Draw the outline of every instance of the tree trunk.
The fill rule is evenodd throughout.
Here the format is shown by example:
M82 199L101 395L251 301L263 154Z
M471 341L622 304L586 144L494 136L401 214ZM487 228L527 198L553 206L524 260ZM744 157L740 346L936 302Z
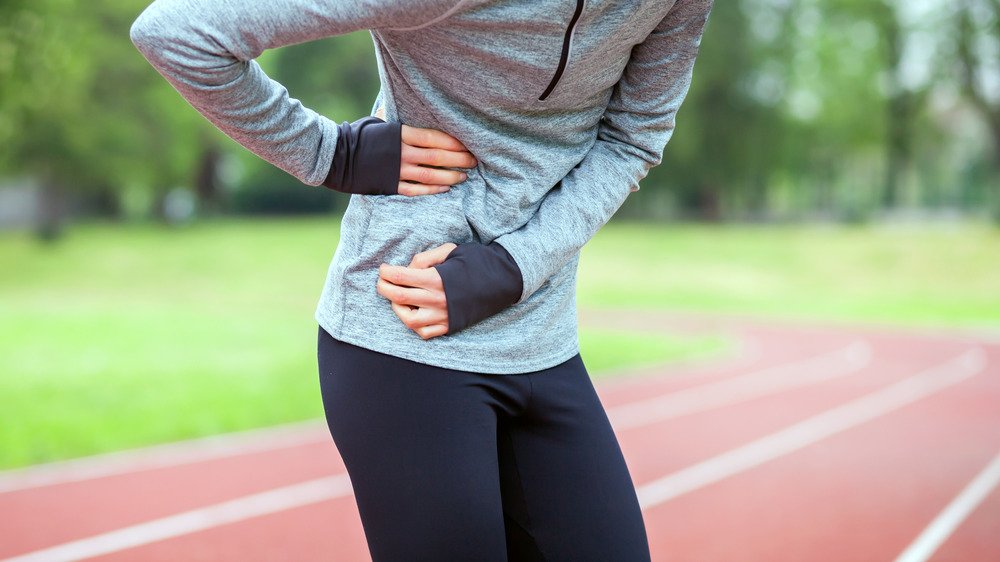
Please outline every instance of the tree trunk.
M52 242L60 238L63 233L63 219L65 208L64 193L56 179L47 173L41 181L37 194L37 201L35 227L35 234L38 239L47 242Z
M194 182L199 211L212 214L220 210L221 203L218 174L222 154L220 149L214 142L208 141L199 160Z
M699 219L710 222L719 222L721 219L721 201L720 192L716 185L707 182L701 184L698 194L698 203Z
M890 82L890 93L888 97L886 109L887 126L886 137L886 171L881 199L882 207L890 210L899 204L901 181L911 161L913 135L911 130L914 114L914 96L903 87L901 76L901 64L903 44L902 32L893 4L883 1L879 6L877 18L885 41L885 62Z
M889 98L887 110L888 116L886 142L886 174L881 201L882 207L891 210L899 204L902 179L911 162L912 144L912 134L910 125L912 121L912 95L906 92L899 92Z

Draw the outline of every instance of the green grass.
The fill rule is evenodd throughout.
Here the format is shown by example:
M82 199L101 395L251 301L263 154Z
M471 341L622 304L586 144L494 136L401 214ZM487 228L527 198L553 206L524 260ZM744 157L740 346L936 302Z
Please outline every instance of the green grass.
M151 226L112 227L96 224L75 226L64 241L47 248L20 234L0 236L0 413L0 467L9 467L323 416L315 360L316 327L312 316L338 236L338 218L315 220L270 220L206 222L172 230ZM704 356L725 349L726 341L713 337L673 337L580 329L581 351L594 378L612 375L617 367Z
M906 326L1000 328L1000 228L975 224L939 226L719 226L688 225L667 227L632 223L611 223L584 248L580 265L578 303L582 306L702 311Z
M173 230L152 226L77 225L61 243L46 248L22 235L3 235L0 242L0 468L323 416L315 362L316 327L312 315L337 241L339 218L205 222ZM611 223L584 248L579 279L578 306L684 310L912 325L999 327L1000 320L1000 231L986 226L881 228L665 226ZM666 336L580 328L581 351L594 378L610 377L621 367L706 356L725 350L728 344L721 336Z

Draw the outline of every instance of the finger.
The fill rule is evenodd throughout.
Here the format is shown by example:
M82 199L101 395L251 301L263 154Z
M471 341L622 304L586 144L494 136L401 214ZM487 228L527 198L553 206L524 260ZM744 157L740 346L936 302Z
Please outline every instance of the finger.
M435 265L444 261L451 252L457 245L453 243L449 242L432 249L424 251L414 255L408 267L421 268L426 268Z
M403 304L389 302L393 310L403 323L407 327L415 331L426 326L431 326L435 324L445 324L446 328L447 318L447 313L431 308L412 308Z
M477 159L468 151L455 151L440 149L431 149L412 146L404 144L402 147L401 156L402 161L417 164L423 164L432 166L445 167L471 168L476 166L478 163Z
M433 324L433 325L422 327L417 329L416 332L425 340L438 336L445 335L447 332L448 328L446 324Z
M448 317L446 309L431 307L420 307L415 309L411 309L413 312L413 329L434 324L447 324Z
M418 309L403 305L390 301L390 305L395 314L399 317L402 323L409 328L414 329L410 326L416 326L415 322L416 320L416 312Z
M446 301L443 292L435 292L420 288L406 287L394 284L381 278L377 282L377 293L397 304L405 304L422 307L426 306L431 307L440 307L445 305Z
M467 180L467 173L454 170L439 169L416 165L401 161L400 180L410 180L429 185L451 185Z
M452 186L446 185L426 185L417 183L399 182L397 189L398 194L407 196L430 195L445 192L450 190Z
M424 269L386 264L381 264L379 268L379 276L387 281L397 285L412 287L419 287L432 290L443 290L443 287L440 275L435 268L424 268Z
M459 140L438 129L414 127L405 124L401 124L401 138L403 143L415 146L431 148L440 148L448 150L461 151L466 151L467 149Z

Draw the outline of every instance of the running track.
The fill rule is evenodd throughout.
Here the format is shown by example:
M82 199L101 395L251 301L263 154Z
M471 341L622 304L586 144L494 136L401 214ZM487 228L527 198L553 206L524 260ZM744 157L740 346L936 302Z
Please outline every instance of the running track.
M642 504L654 560L797 561L1000 561L1000 338L983 334L884 329L860 326L817 326L748 319L581 310L581 323L634 330L730 333L740 342L734 354L709 363L637 368L617 379L595 383L620 440ZM201 560L370 560L345 469L321 419L311 422L130 451L0 473L0 560L196 561Z

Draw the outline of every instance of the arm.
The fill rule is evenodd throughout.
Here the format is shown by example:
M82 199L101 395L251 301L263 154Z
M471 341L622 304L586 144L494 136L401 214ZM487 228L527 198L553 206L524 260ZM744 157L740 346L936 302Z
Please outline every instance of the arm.
M622 205L629 194L639 190L639 183L662 159L662 152L674 132L676 114L690 87L696 57L713 0L679 0L648 37L633 48L630 60L614 90L598 130L596 142L583 160L546 195L534 216L523 227L499 237L487 245L472 243L461 244L438 266L449 302L449 334L527 299L588 242ZM458 296L455 308L475 312L458 317L455 326L451 326L452 293ZM496 272L493 277L481 275L466 264L491 263L487 271ZM463 258L449 266L453 254Z
M400 166L384 166L387 157L398 163L401 149L400 124L369 117L339 125L290 97L285 87L268 77L254 59L265 50L370 28L415 29L434 22L447 13L457 0L370 0L351 2L332 0L154 0L131 25L130 38L139 51L190 104L220 130L252 152L308 185L355 193L396 193Z

